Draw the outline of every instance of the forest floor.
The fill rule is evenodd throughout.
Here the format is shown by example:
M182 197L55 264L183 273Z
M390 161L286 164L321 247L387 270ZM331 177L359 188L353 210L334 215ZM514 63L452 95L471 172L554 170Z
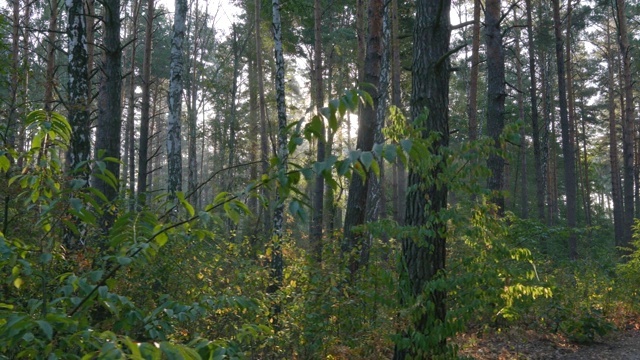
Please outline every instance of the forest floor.
M530 330L510 329L500 333L495 333L489 336L478 337L474 335L467 336L461 340L461 347L460 356L478 360L508 360L515 359L540 360L544 359L581 360L640 360L640 328L639 324L634 324L597 340L593 343L583 345L572 343L559 334L540 334Z

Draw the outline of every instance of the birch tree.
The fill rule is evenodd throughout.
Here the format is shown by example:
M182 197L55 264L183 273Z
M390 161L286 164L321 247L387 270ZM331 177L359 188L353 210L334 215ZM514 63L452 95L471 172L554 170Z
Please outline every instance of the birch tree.
M183 43L185 34L187 6L186 0L175 0L175 10L173 32L171 47L170 81L168 102L169 112L167 123L167 150L168 172L168 191L171 197L175 196L176 192L182 191L182 165L181 142L181 114L183 86Z

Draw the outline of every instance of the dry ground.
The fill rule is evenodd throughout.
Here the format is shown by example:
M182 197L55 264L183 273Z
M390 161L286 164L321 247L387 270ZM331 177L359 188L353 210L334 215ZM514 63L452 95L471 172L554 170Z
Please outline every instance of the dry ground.
M640 360L640 329L634 326L605 337L590 345L583 345L573 344L559 334L538 334L532 331L516 329L512 329L486 337L479 338L474 335L468 336L462 339L463 344L460 355L477 360L500 360L521 359L536 360L540 359L593 360Z

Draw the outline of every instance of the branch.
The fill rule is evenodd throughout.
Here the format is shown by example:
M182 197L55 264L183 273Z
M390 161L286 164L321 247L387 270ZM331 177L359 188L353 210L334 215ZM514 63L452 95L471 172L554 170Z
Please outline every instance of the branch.
M460 50L468 45L468 43L464 43L450 50L446 53L439 59L435 62L435 67L439 66L449 57Z
M469 25L474 24L474 20L469 20L471 21L464 22L456 25L452 25L451 30L457 30L465 27Z

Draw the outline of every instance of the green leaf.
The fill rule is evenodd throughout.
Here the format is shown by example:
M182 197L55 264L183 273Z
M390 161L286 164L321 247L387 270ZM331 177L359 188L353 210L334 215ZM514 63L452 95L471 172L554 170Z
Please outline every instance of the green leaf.
M43 320L37 320L36 322L47 338L49 340L51 340L53 335L53 330L50 324L47 322Z
M374 159L373 154L370 152L363 152L360 157L360 160L364 166L364 167L367 171L371 166L372 163Z
M6 155L1 155L0 158L0 170L4 171L2 172L6 172L8 171L10 167L10 162Z
M116 257L117 262L122 266L127 266L132 263L132 258L123 256L120 256Z
M399 141L402 149L406 152L409 153L412 147L412 141L408 139L404 139Z

